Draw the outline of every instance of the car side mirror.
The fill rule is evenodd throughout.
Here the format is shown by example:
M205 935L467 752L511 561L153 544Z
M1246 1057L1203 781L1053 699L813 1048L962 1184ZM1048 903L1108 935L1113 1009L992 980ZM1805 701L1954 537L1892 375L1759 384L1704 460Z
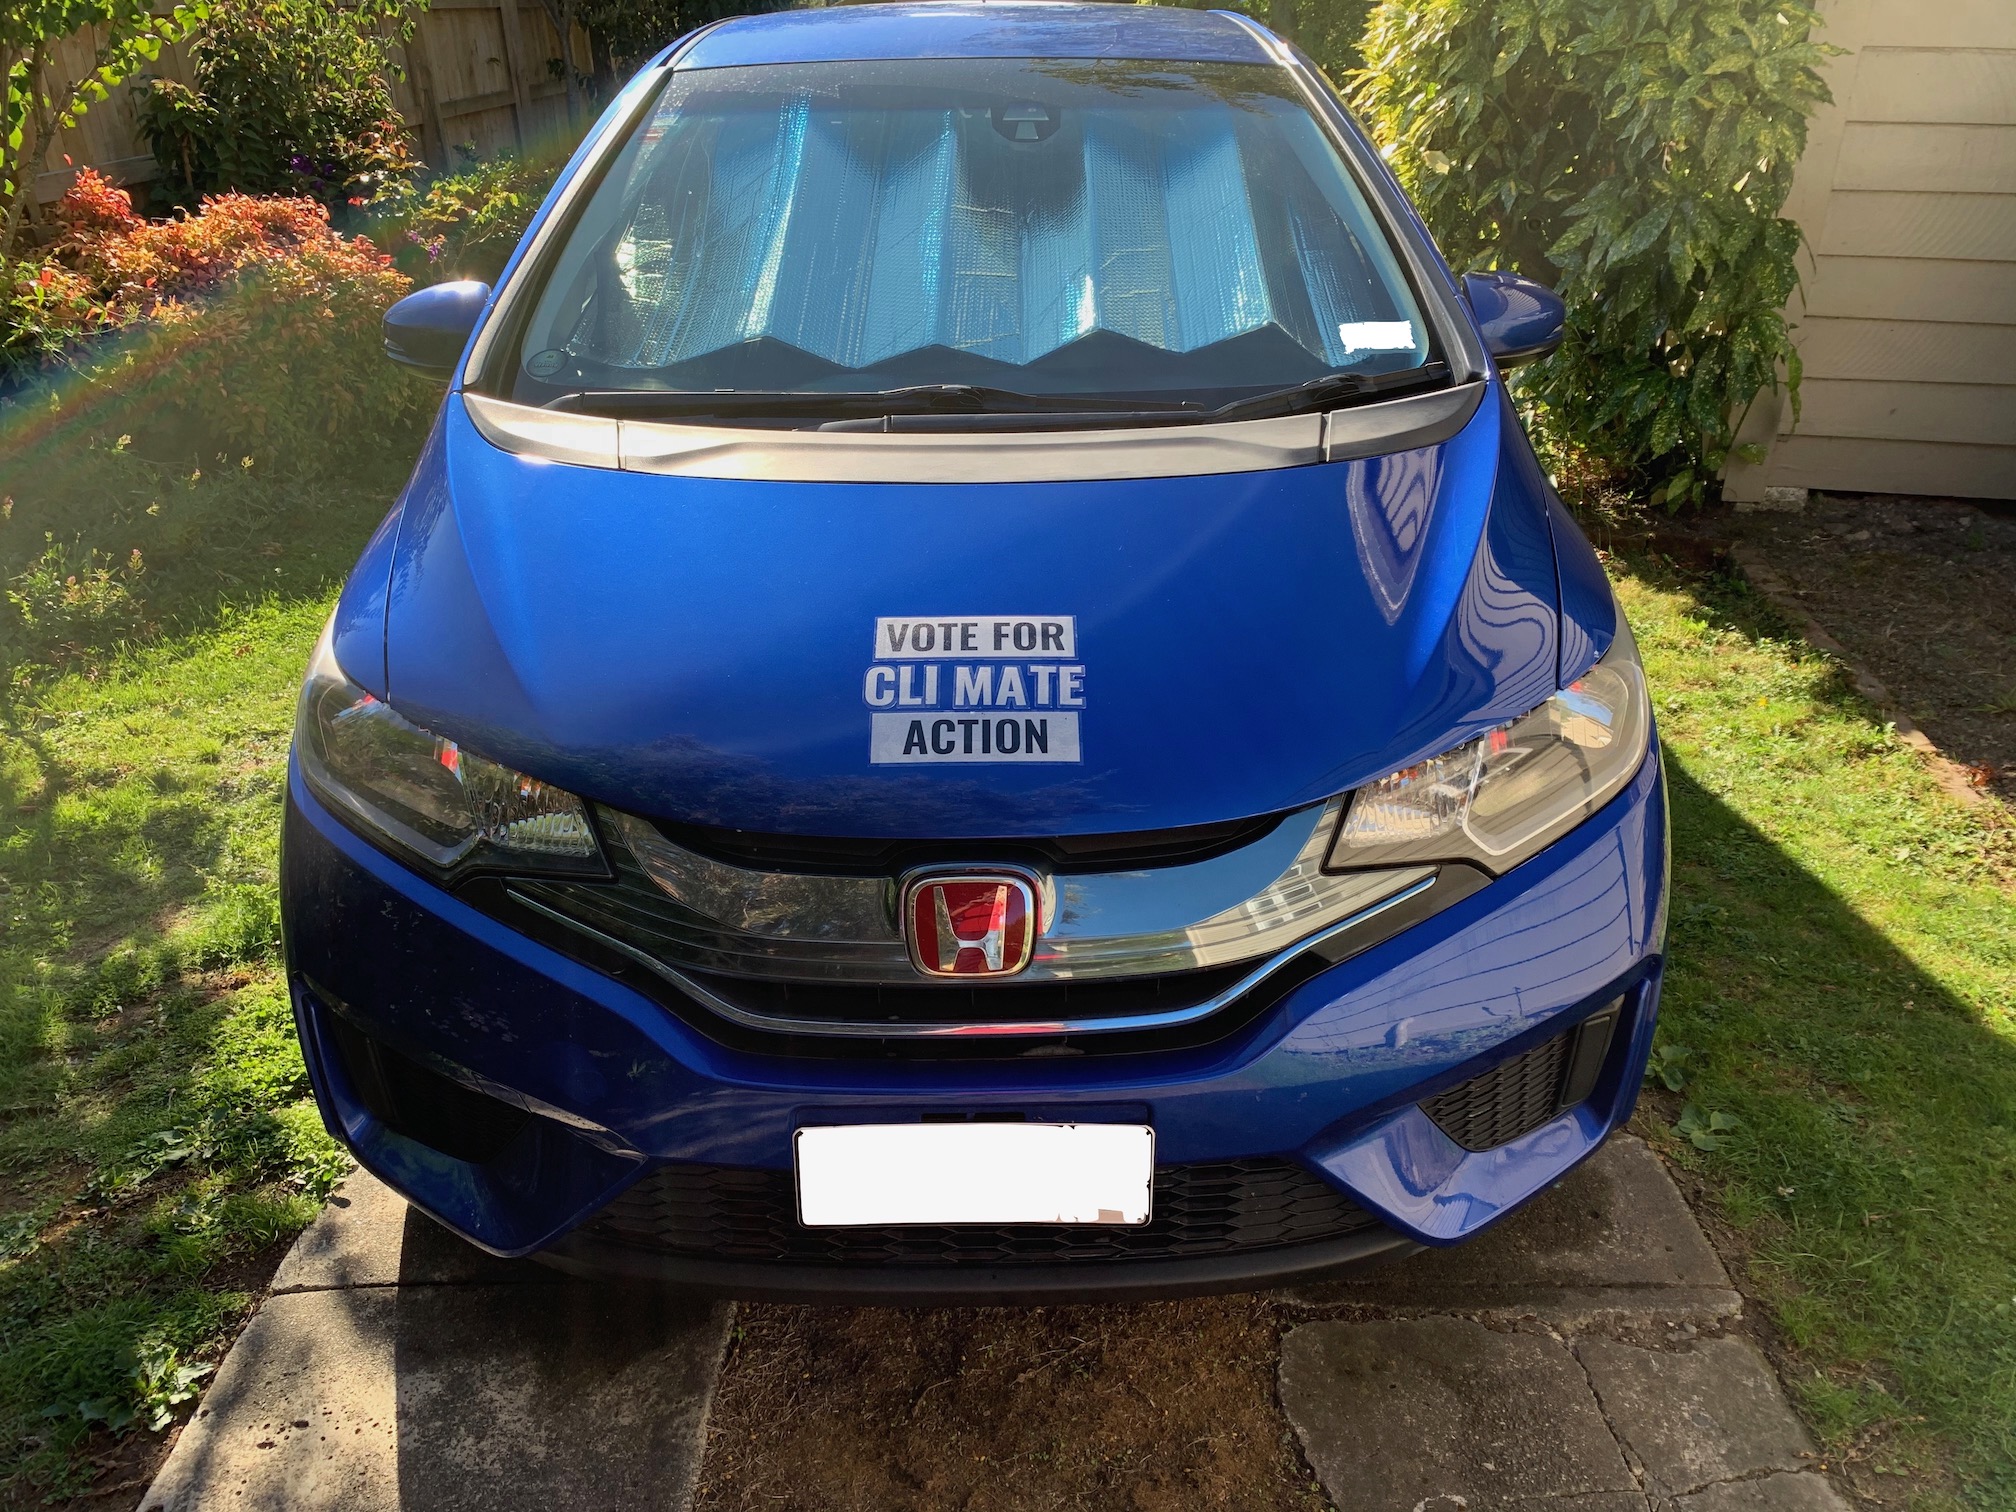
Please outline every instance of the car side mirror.
M398 301L386 311L381 325L386 356L432 380L448 382L491 295L489 284L464 279L423 288Z
M1550 355L1563 341L1566 308L1560 297L1542 284L1513 273L1497 272L1464 274L1463 288L1487 347L1502 372Z

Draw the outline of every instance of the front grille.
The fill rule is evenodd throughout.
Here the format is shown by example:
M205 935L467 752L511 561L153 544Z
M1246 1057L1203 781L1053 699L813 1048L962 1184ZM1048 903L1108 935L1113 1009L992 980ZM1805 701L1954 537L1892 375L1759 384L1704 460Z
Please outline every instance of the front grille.
M1531 1132L1590 1095L1607 1056L1619 1015L1620 1007L1614 1003L1575 1026L1529 1050L1501 1062L1481 1074L1421 1102L1420 1107L1457 1144L1470 1151L1493 1150Z
M1143 1015L1190 1007L1234 986L1254 969L1251 961L1201 970L1082 981L1023 981L975 986L955 982L908 985L766 981L691 970L686 974L729 1003L779 1018L901 1024L968 1023L976 1022L1027 1023L1113 1015ZM1269 994L1277 995L1320 969L1321 961L1296 969L1293 962L1268 980ZM1219 1033L1227 1029L1230 1020L1213 1025Z
M1057 874L1192 864L1256 842L1278 826L1285 816L1275 815L1155 831L1085 836L1039 837L1015 840L934 842L766 834L655 821L656 828L677 845L745 868L894 877L914 865L949 862L965 865L994 861L1043 864Z
M590 1231L607 1240L654 1251L722 1260L819 1265L1016 1265L1189 1258L1334 1239L1380 1226L1378 1220L1308 1170L1284 1159L1252 1159L1163 1168L1155 1176L1152 1220L1140 1227L1030 1225L807 1228L797 1222L794 1181L791 1172L699 1165L662 1166L620 1196L591 1223Z
M607 883L473 877L458 890L459 899L643 992L710 1036L741 1047L775 1053L830 1056L855 1054L915 1056L933 1059L1014 1057L1171 1049L1221 1040L1237 1032L1331 961L1311 953L1288 963L1196 1025L1101 1035L1029 1034L1006 1038L842 1039L741 1028L640 963L636 956L674 964L684 976L729 1003L760 1015L810 1021L888 1022L892 1027L939 1022L1051 1022L1075 1018L1154 1014L1190 1007L1222 993L1251 971L1253 962L1186 971L1083 981L1015 981L978 987L952 983L890 984L765 980L729 975L690 961L688 917L624 854L614 856L615 878ZM629 957L522 904L521 897L638 953ZM1397 928L1407 915L1395 909L1390 927Z

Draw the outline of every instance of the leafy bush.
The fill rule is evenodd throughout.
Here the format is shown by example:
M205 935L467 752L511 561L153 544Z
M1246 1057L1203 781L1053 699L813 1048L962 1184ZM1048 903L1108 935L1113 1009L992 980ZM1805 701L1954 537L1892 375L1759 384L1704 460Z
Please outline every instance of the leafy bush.
M139 124L161 168L155 192L183 205L223 190L307 194L327 204L365 205L417 168L390 93L391 45L410 35L418 8L407 0L233 0L218 6L189 46L195 84L155 79L140 107Z
M208 11L202 0L10 0L0 8L0 294L11 284L8 259L24 219L32 209L34 180L59 129L69 126L133 72L158 56L163 45L181 39ZM90 69L74 79L63 71L56 45L88 28L97 43Z
M1543 431L1562 449L1582 448L1672 506L1701 499L1724 464L1743 410L1784 371L1796 411L1800 367L1781 311L1797 284L1798 226L1780 216L1813 108L1830 97L1816 69L1828 50L1811 39L1817 14L1801 0L1384 0L1369 22L1353 99L1458 269L1510 268L1554 285L1569 304L1569 333L1561 351L1523 377L1523 393L1539 405Z
M503 268L565 160L561 153L531 159L504 153L432 179L424 189L411 189L373 220L369 235L394 258L395 266L419 283L470 277L492 282Z
M140 629L140 604L133 591L145 568L140 550L133 548L124 563L115 563L107 553L62 544L46 533L44 554L8 584L5 597L10 616L0 619L0 661L12 661L10 640L18 638L66 661L108 650Z
M327 209L312 199L223 194L206 200L198 213L153 222L136 217L126 194L86 169L58 207L60 276L93 307L88 325L142 326L133 339L87 363L93 384L83 407L118 405L144 391L150 398L152 430L197 459L254 457L290 470L311 467L362 435L380 439L408 428L432 409L433 395L382 358L379 324L384 309L412 285L368 239L333 231Z
M95 296L90 281L54 261L0 261L0 392L8 384L55 362L84 336L107 327L113 317Z

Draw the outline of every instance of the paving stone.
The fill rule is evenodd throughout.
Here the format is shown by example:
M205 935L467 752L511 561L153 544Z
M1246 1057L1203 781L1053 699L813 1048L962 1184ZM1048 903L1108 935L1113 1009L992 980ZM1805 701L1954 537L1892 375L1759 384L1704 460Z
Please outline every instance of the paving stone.
M1305 1323L1284 1338L1280 1377L1281 1401L1328 1496L1341 1512L1435 1512L1438 1498L1475 1512L1522 1500L1572 1497L1589 1499L1574 1512L1640 1512L1645 1503L1589 1388L1587 1378L1563 1344L1539 1333L1496 1333L1475 1322L1453 1317L1399 1321Z
M1811 1472L1799 1474L1775 1474L1749 1480L1714 1485L1676 1500L1676 1512L1850 1512L1849 1504L1821 1474Z
M1294 1290L1289 1298L1308 1305L1346 1303L1509 1311L1589 1308L1588 1290L1599 1287L1611 1295L1594 1316L1651 1315L1675 1321L1707 1321L1740 1313L1741 1298L1657 1156L1637 1138L1620 1134L1548 1191L1478 1238L1447 1249L1425 1251L1359 1277Z
M684 1507L698 1466L704 1417L725 1336L727 1308L682 1298L672 1290L562 1284L554 1286L379 1286L307 1291L270 1297L235 1345L144 1501L143 1512L371 1512L541 1508L543 1512Z
M338 1187L326 1209L302 1235L281 1262L270 1289L276 1293L337 1287L408 1284L468 1284L557 1283L559 1273L529 1261L503 1261L470 1245L407 1205L403 1198L367 1172L358 1169Z
M1814 1446L1784 1398L1771 1366L1753 1344L1738 1338L1704 1339L1678 1351L1651 1350L1595 1336L1578 1342L1577 1353L1593 1384L1606 1419L1643 1465L1655 1490L1672 1495L1770 1470L1799 1470L1806 1466Z

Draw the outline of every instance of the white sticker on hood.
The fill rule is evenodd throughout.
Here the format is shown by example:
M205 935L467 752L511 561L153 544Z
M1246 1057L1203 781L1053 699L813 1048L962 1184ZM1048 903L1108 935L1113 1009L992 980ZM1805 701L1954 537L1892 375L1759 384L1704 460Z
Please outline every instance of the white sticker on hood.
M1075 617L1034 615L877 619L874 658L864 676L862 697L870 712L870 764L959 764L1081 761L1079 718L1085 704L1085 667L1077 661Z

